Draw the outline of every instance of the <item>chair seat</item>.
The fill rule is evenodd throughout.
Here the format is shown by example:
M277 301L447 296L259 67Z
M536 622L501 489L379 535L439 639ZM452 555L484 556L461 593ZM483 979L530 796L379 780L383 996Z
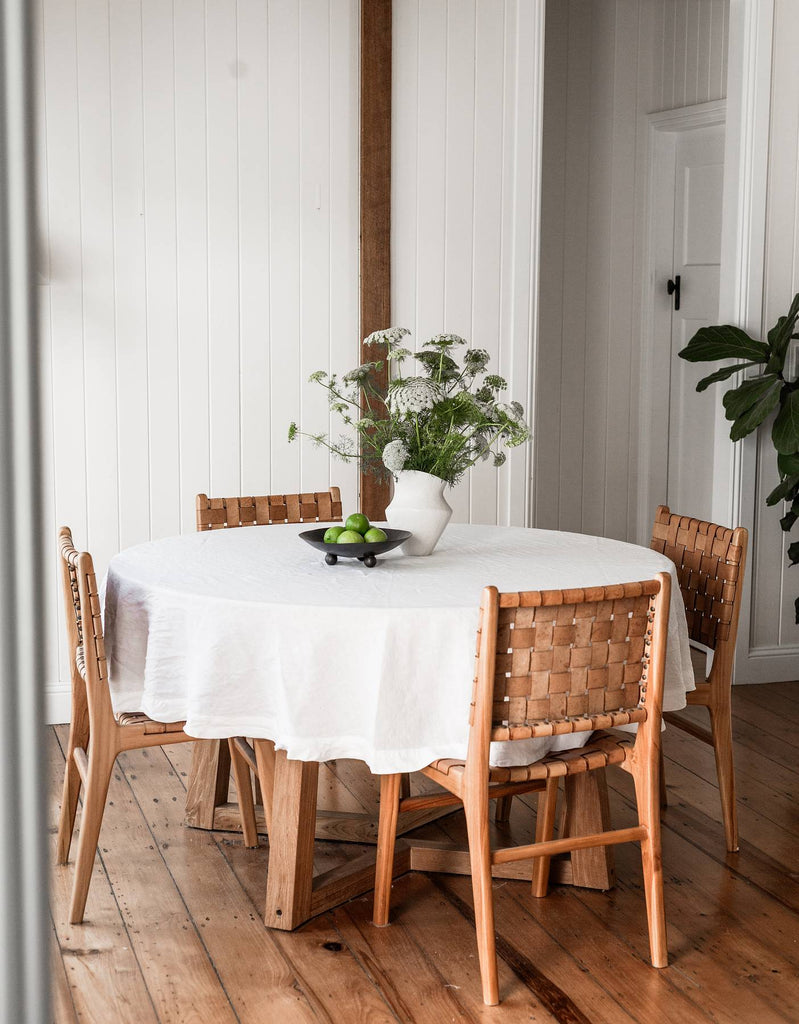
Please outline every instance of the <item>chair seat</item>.
M489 785L535 781L582 773L587 771L621 763L626 760L635 742L635 734L617 735L601 731L595 733L589 743L582 747L552 752L541 759L529 765L509 767L490 767ZM457 783L465 770L465 761L451 759L440 759L430 764L430 770L448 777L451 783Z
M184 731L185 721L166 723L153 720L142 712L123 713L114 714L117 724L124 727L142 727L145 734L174 733Z

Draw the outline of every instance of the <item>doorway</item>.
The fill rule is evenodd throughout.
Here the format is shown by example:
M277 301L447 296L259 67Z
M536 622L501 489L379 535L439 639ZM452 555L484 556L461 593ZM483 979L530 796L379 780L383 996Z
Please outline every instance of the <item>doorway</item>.
M712 519L714 446L716 419L715 403L695 390L697 382L709 372L705 365L685 362L677 355L699 328L718 321L722 238L722 214L726 103L719 101L652 115L649 119L648 257L643 360L648 371L642 400L648 407L648 470L642 473L641 539L649 537L652 510L660 503L700 518Z

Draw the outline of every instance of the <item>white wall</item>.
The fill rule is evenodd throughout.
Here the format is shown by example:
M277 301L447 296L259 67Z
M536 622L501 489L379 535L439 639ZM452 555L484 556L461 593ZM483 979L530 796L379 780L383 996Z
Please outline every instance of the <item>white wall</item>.
M40 25L42 108L40 122L42 169L40 268L48 407L48 521L72 526L78 544L92 549L100 573L115 552L134 543L194 528L194 495L282 492L341 484L347 506L356 507L356 471L303 444L289 447L284 438L291 418L318 430L328 423L323 391L304 382L314 368L349 368L358 362L358 0L212 0L202 5L190 0L43 0ZM48 678L64 721L63 643L48 635ZM54 552L50 564L51 623L61 622Z
M722 98L725 94L728 6L725 0L565 0L547 7L542 199L538 392L536 435L535 525L637 540L639 348L642 241L645 196L646 112Z
M80 0L41 0L39 35L41 191L40 302L46 352L48 522L72 526L78 544L92 550L100 574L118 549L194 528L194 495L278 492L340 484L347 507L357 507L357 471L304 444L289 447L284 437L292 418L317 431L329 424L324 392L305 382L315 368L349 369L358 362L358 0ZM543 0L394 0L393 321L414 329L417 343L442 330L457 332L491 351L514 396L529 406L534 347ZM486 465L454 496L457 518L483 522L526 522L530 455L522 450L500 474ZM51 628L46 638L51 721L66 720L68 704L54 548L49 569Z
M438 332L456 333L492 354L491 367L509 380L509 394L530 410L536 310L543 0L394 0L394 42L392 255L393 267L392 307L394 323L412 329L417 345ZM479 465L449 497L457 521L520 524L528 522L529 446L513 452L500 472L487 463Z
M766 209L764 274L761 331L767 331L786 310L799 287L799 69L796 59L796 40L799 29L799 8L795 3L778 0L774 6ZM786 547L798 538L796 530L784 535L778 524L784 508L766 508L765 497L779 482L768 422L750 442L744 461L744 495L754 504L747 522L752 532L751 568L752 594L748 642L749 661L744 670L747 680L757 681L762 678L799 680L799 627L795 622L794 602L799 593L799 568L789 566ZM799 353L794 342L792 373L799 371Z

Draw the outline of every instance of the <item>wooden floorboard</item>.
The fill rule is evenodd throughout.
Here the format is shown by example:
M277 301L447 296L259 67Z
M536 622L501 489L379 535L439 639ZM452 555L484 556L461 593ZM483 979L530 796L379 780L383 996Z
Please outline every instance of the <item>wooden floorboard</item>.
M799 1022L799 682L736 688L734 726L741 837L740 853L726 854L712 750L687 735L668 728L664 740L669 806L662 818L670 967L659 972L650 968L640 860L637 846L616 847L618 885L609 893L555 886L546 899L535 899L525 882L495 882L501 1005L493 1009L482 1005L469 877L409 874L394 882L391 927L379 930L370 925L371 899L364 896L317 918L294 933L270 932L261 925L269 844L247 851L238 835L185 829L182 818L192 748L186 744L129 753L120 759L113 777L84 925L72 926L66 922L73 865L51 869L53 1019L58 1024L81 1022L153 1024L195 1022L374 1024L498 1021L570 1024ZM374 804L376 782L353 762L341 760L323 767L319 785L326 805L355 813ZM494 843L531 840L535 796L514 800L509 824L491 827ZM613 827L626 827L636 822L631 779L616 769L608 772ZM54 847L66 731L58 726L49 735L50 830ZM363 848L353 844L317 843L316 873L357 857ZM420 828L419 838L465 840L463 817L457 814ZM700 708L688 713L701 721Z

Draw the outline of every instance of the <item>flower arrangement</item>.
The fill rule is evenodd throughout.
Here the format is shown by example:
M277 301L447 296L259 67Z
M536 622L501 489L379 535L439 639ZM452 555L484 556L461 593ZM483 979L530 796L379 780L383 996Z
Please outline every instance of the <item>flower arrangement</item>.
M485 374L490 358L486 350L466 347L460 366L453 351L468 343L455 334L439 334L425 342L420 351L413 353L401 343L410 332L402 327L373 332L364 342L384 357L365 363L341 376L318 370L308 378L328 390L330 409L354 430L360 442L359 450L350 437L342 436L333 441L323 433L307 434L292 422L288 433L289 442L303 434L344 460L360 457L368 471L396 476L405 469L429 473L453 486L478 461L490 459L499 467L507 460L503 447L511 448L525 443L530 437L521 403L500 400L508 382L496 374ZM382 417L383 399L375 378L387 362L390 369L386 416ZM421 373L403 375L403 363L412 358L419 362Z

